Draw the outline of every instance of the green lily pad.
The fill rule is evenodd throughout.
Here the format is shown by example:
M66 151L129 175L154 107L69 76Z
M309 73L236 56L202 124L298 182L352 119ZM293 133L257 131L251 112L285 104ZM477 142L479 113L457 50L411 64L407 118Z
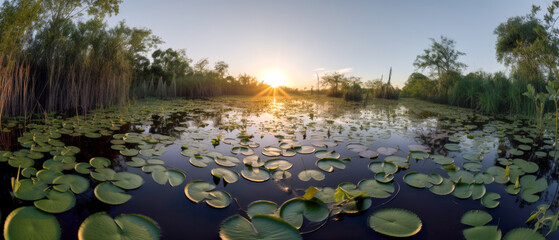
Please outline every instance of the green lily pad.
M459 144L449 143L447 144L444 145L444 146L447 150L452 151L458 151L460 150L460 146Z
M228 206L231 202L232 198L227 192L219 190L211 191L217 187L213 184L200 180L195 180L188 183L185 188L184 192L188 199L195 203L197 203L205 200L206 204L212 207L217 208L224 208Z
M37 171L35 168L31 167L30 168L26 168L21 171L22 176L27 177L25 178L30 178L32 176L36 175Z
M135 149L123 149L125 150L120 150L120 154L124 156L128 156L131 157L135 156L139 154L139 151Z
M314 152L315 152L316 149L314 147L310 146L301 146L299 147L295 147L295 151L296 149L297 153L302 154L310 154Z
M469 184L473 183L475 179L474 178L473 174L467 171L461 170L459 171L453 172L449 172L448 175L449 175L449 179L456 183L460 182Z
M319 199L325 203L332 203L336 202L334 198L334 197L336 190L332 188L328 187L323 187L325 188L321 188L320 191L317 192L314 197Z
M477 200L481 198L485 195L486 191L485 185L481 184L472 184L471 183L470 188L472 192L472 198L475 200Z
M52 190L46 193L47 199L38 200L34 202L35 207L43 211L50 213L61 213L69 210L75 206L76 199L73 193L69 192L60 192Z
M408 172L404 177L404 181L409 185L416 188L423 188L427 187L428 188L432 186L431 180L429 176L425 174L416 172Z
M266 161L264 167L268 169L269 170L275 170L277 169L285 171L286 170L290 169L293 165L292 163L286 160L277 158L273 158Z
M211 170L211 174L215 177L217 178L221 178L228 183L232 183L237 182L239 178L239 174L236 172L232 170L224 168L215 168Z
M387 155L387 156L392 155L398 151L397 149L388 147L379 147L377 150L380 154Z
M464 162L462 166L462 168L471 172L479 172L482 167L483 167L481 163L477 162Z
M392 162L384 161L374 161L370 163L368 167L372 172L377 173L382 172L388 174L395 174L398 170L398 166Z
M514 156L520 156L524 155L524 152L521 150L515 149L511 149L507 151L509 152L509 153Z
M53 188L61 192L65 192L69 190L76 194L80 194L84 192L89 188L90 184L89 185L89 180L83 177L77 175L69 174L65 174L54 179L52 183L54 184Z
M274 147L268 146L263 148L262 154L269 157L277 157L281 155L282 149Z
M14 167L15 168L28 168L33 166L35 162L33 159L27 157L21 156L12 156L8 162L10 166Z
M264 166L264 162L262 161L261 160L259 156L255 155L250 155L252 156L248 156L243 159L243 163L248 166L255 167L260 167Z
M131 199L133 197L130 195L125 193L125 191L109 182L102 182L95 187L94 192L95 196L101 201L108 204L115 205L123 204L124 203Z
M449 157L447 157L440 155L433 155L431 157L433 161L434 162L441 165L450 164L454 163L454 159Z
M447 195L453 192L455 188L455 187L454 183L450 180L444 177L442 183L438 185L434 185L428 189L433 193L434 193L438 195Z
M126 190L136 189L143 185L144 183L144 179L139 175L135 173L129 172L120 172L116 173L113 179L115 181L111 182L116 186Z
M216 164L217 164L224 167L233 167L237 165L237 164L241 162L238 158L231 156L222 156L224 157L219 157L215 158L215 160Z
M409 211L404 209L394 208L387 208L376 211L372 214L368 219L369 226L374 230L379 233L389 236L396 237L407 237L412 236L418 233L421 229L422 223L419 217L415 214Z
M270 201L260 200L258 201L252 202L248 207L247 211L247 215L251 218L258 214L262 214L271 215L276 211L278 207L276 203Z
M483 156L482 154L474 153L465 153L461 155L465 160L471 161L475 161L479 162L479 161L483 160Z
M453 193L454 196L460 199L467 199L471 197L472 195L472 189L470 184L460 182L456 184Z
M545 237L543 236L538 232L528 228L515 228L510 231L504 236L503 240L524 240L528 239L533 240L545 240Z
M147 239L160 239L160 232L156 223L152 220L142 215L136 214L122 214L118 216L113 220L109 215L104 212L98 212L86 218L79 228L78 237L81 240L96 239L119 239L124 240Z
M514 165L515 165L521 168L523 172L530 173L534 173L538 171L539 169L538 165L537 164L533 162L529 162L522 159L518 159L518 158L513 160Z
M315 156L320 159L325 158L331 158L338 159L340 158L340 154L339 153L335 151L319 150L315 152Z
M55 216L43 212L32 206L22 207L13 210L7 217L4 226L4 237L6 240L27 239L40 239L51 240L60 239L61 235L61 231L60 226Z
M199 155L195 155L191 157L190 157L189 161L193 166L203 168L203 167L207 167L209 163L213 160L214 160L212 157Z
M46 189L48 188L47 183L41 182L42 181L37 181L35 182L30 179L22 179L15 183L14 194L14 196L20 199L25 200L31 201L40 199L46 196L45 188Z
M347 213L352 214L363 212L369 209L372 204L372 199L368 197L360 196L354 198L349 200L347 203L343 204L342 208L343 212Z
M186 176L182 171L175 169L159 169L152 172L152 177L154 181L162 185L166 184L168 182L173 187L177 186L181 184L185 181L186 177Z
M500 240L502 235L501 231L496 227L498 226L480 226L476 227L470 228L463 230L463 234L466 239L467 240Z
M246 156L253 155L254 153L254 152L250 147L246 146L236 146L231 149L231 153L236 154L241 154Z
M131 161L126 161L125 164L131 167L142 167L146 165L147 163L148 162L144 159L140 157L133 157L132 156Z
M264 168L260 168L250 167L247 166L247 168L242 170L241 173L242 177L250 181L255 182L262 182L266 181L270 179L270 174L268 170Z
M272 173L272 177L277 180L279 180L291 178L292 174L288 171L283 171L279 170L278 172L277 170Z
M320 200L315 198L310 200L306 200L301 198L293 198L283 203L279 210L279 214L282 219L289 223L297 228L301 228L303 221L303 216L310 221L315 222L319 222L324 220L328 217L329 213L328 207Z
M358 153L360 157L364 158L373 159L377 158L379 155L379 153L375 151L371 150L364 150L366 151L362 151Z
M304 170L302 171L298 174L298 178L302 181L308 181L312 179L316 180L317 181L321 181L325 179L325 175L322 172L312 169L308 170Z
M219 234L221 239L228 240L297 240L302 238L298 231L291 225L282 219L274 216L264 215L256 215L251 219L252 223L238 214L227 219L221 224Z
M408 168L410 165L407 159L402 157L396 156L389 156L384 159L384 161L386 161L391 162L395 164L400 168Z
M94 171L91 171L90 173L91 177L98 181L108 181L113 180L116 173L113 169L109 168L99 168Z
M326 172L330 172L334 171L335 168L340 169L345 169L346 165L340 160L335 158L320 158L316 163L317 167L322 170Z
M490 209L495 208L499 205L499 202L496 200L500 199L500 195L496 193L491 192L487 192L484 197L481 198L481 201L482 205Z
M467 225L474 227L483 226L488 223L493 219L491 215L484 211L480 210L470 210L463 215L461 219L461 223Z
M429 153L422 151L410 151L408 156L412 159L421 160L429 157Z
M90 165L95 168L105 168L110 166L111 165L111 161L109 159L102 157L94 157L96 158L91 158L89 162Z

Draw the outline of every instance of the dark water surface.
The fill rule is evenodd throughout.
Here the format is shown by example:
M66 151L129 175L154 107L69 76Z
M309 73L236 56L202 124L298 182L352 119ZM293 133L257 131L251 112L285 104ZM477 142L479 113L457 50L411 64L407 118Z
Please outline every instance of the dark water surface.
M411 187L403 181L404 175L412 171L428 174L435 172L448 179L448 173L430 159L410 160L411 168L399 170L394 176L395 193L389 198L372 198L372 205L367 211L357 214L341 214L330 218L323 227L314 231L320 224L305 222L300 232L313 231L303 235L303 239L393 239L376 232L369 227L367 220L372 213L382 208L404 208L418 215L423 225L421 231L410 239L463 239L462 231L469 227L460 223L463 213L475 209L484 210L494 217L488 225L497 225L504 235L514 228L533 227L524 223L539 204L552 204L551 210L556 214L558 179L557 162L549 156L539 158L534 155L536 151L548 152L553 149L549 144L553 135L547 132L541 137L535 136L535 129L526 125L527 121L477 115L468 110L431 104L413 100L377 101L365 107L324 98L303 100L298 98L287 99L228 97L204 101L145 101L129 109L131 120L114 133L134 131L145 134L160 134L174 137L173 143L166 146L168 151L160 156L167 168L174 168L186 173L186 182L176 187L155 183L150 174L124 164L129 159L111 148L111 135L93 139L82 136L72 137L65 135L60 139L67 145L77 146L82 150L76 157L78 162L86 162L93 157L106 157L112 161L111 167L117 171L128 171L140 174L146 182L139 189L125 191L133 198L122 205L112 206L97 200L92 189L99 183L91 178L91 189L77 196L76 206L65 213L55 214L61 225L63 239L76 239L80 224L91 214L105 210L112 218L124 213L138 213L149 217L159 224L162 239L219 239L219 228L222 221L236 214L246 215L238 208L246 209L251 202L258 200L270 200L280 205L287 200L302 195L308 186L336 188L340 183L349 182L356 184L363 179L374 179L375 175L367 166L372 161L383 160L386 156L381 153L377 159L366 159L347 149L347 143L361 143L373 151L381 147L399 148L394 155L407 158L410 144L427 146L432 154L441 154L454 158L456 167L463 165L462 153L483 153L482 171L493 165L504 167L497 162L497 158L518 158L537 163L540 169L533 174L548 181L548 189L538 194L540 198L537 202L529 203L523 200L520 195L510 195L505 190L506 184L493 183L486 185L487 191L500 194L499 205L495 210L484 207L479 200L462 200L452 195L439 196L425 189ZM262 155L262 149L267 146L278 146L280 139L292 137L304 146L312 146L321 135L326 141L337 142L337 147L315 147L340 152L342 158L351 158L345 169L336 169L330 173L324 172L326 178L322 181L301 181L296 175L304 169L316 169L316 156L312 154L281 157L293 163L291 178L255 183L241 177L237 182L224 185L223 180L217 184L217 190L226 190L235 200L225 209L215 209L204 203L193 203L185 195L183 187L192 180L216 181L209 171L219 166L213 162L203 169L190 164L187 157L180 154L182 145L235 156L242 160L244 156L231 153L232 145L224 143L222 139L235 138L243 131L254 136L251 140L261 145L253 151L264 160L272 158ZM0 163L0 205L2 226L10 211L21 206L33 206L33 201L23 201L12 197L10 182L18 171L6 163ZM16 151L21 148L16 140L23 130L13 127L11 133L2 133L0 150ZM518 147L515 135L535 139L531 149L520 156L511 156L507 150ZM461 151L450 151L442 147L449 142L449 137L460 137ZM218 134L222 135L221 144L212 147L211 139L217 138ZM231 169L239 173L246 168L242 163ZM559 239L559 233L553 232L547 239ZM35 166L39 171L42 160L37 160ZM126 144L130 149L138 144ZM50 158L47 152L45 159Z

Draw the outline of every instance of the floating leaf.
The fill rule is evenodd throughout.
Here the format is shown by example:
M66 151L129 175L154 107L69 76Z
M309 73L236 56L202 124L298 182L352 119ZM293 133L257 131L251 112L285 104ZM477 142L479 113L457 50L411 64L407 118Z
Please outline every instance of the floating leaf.
M241 175L246 179L250 181L257 182L262 182L266 181L270 179L270 174L267 169L261 168L247 167L248 168L241 171Z
M35 181L35 182L30 179L22 179L16 184L17 186L14 190L14 195L18 198L23 200L27 200L31 201L40 199L46 196L46 192L44 190L48 187L46 183L39 181Z
M315 152L315 148L311 146L302 146L300 147L295 147L295 151L296 149L297 153L304 154L310 154L314 152Z
M219 234L221 239L228 240L297 240L302 238L298 231L291 225L282 219L274 216L264 215L256 215L251 219L252 223L238 214L227 219L221 224Z
M293 165L292 163L286 160L277 158L273 158L266 161L264 166L269 170L275 170L277 169L285 171L286 170L290 169Z
M381 154L386 155L392 155L398 151L398 150L394 148L380 147L376 150Z
M375 173L379 173L382 172L388 174L393 174L397 172L398 168L398 166L392 162L384 161L373 161L368 166L371 171Z
M374 159L378 157L379 155L379 153L375 151L371 150L364 150L366 151L362 151L358 153L360 157L371 159Z
M69 210L75 206L76 199L73 193L69 192L60 192L52 190L46 193L47 199L38 200L34 202L35 207L43 211L50 213L61 213Z
M321 181L325 179L325 175L322 172L312 169L308 170L304 170L302 171L298 174L298 178L302 181L308 181L312 179L316 180L317 181Z
M162 170L157 170L152 172L152 178L158 183L162 185L166 184L168 182L173 187L177 186L183 183L186 178L186 176L182 171L175 169L160 169Z
M330 172L334 171L335 168L340 169L345 169L345 164L341 161L335 158L321 158L323 159L319 159L316 163L317 167L326 172Z
M88 189L90 185L88 179L82 177L77 175L70 174L66 174L58 177L54 179L52 183L54 184L53 188L61 192L65 192L69 190L76 194L80 194L84 192Z
M60 226L55 216L43 212L32 206L22 207L13 210L7 217L4 226L4 237L6 240L25 239L43 239L48 240L53 239L60 239L61 235L61 231Z
M297 228L301 228L303 221L303 216L310 221L315 222L319 222L324 220L328 217L329 213L328 207L321 201L317 199L305 200L301 198L294 198L287 201L280 207L279 212L280 217L289 223Z
M109 182L104 182L99 184L95 187L94 192L95 196L101 201L108 204L115 205L123 204L132 198L132 196L128 194L124 193L125 191Z
M502 235L501 231L496 227L498 226L479 226L477 227L469 228L464 230L463 233L464 237L468 240L500 240Z
M369 225L373 230L382 234L394 237L407 237L412 236L418 233L421 229L422 225L421 221L417 215L409 211L404 209L394 208L386 208L377 211L372 214L368 219Z
M433 185L429 176L425 174L416 172L408 172L404 177L404 181L409 185L416 188L421 188L430 187Z
M315 152L315 156L320 159L325 158L331 158L338 159L340 158L340 154L339 153L335 151L320 150Z
M515 228L510 231L504 236L503 240L524 240L528 239L533 240L545 240L545 237L544 237L538 232L528 228Z
M190 157L189 161L193 166L203 168L203 167L207 167L209 163L213 160L214 160L212 157L199 155L195 155L191 157ZM222 157L221 155L220 157Z
M125 150L120 150L120 154L124 156L128 156L131 157L135 156L139 154L139 151L135 149L123 149Z
M233 167L237 165L241 161L237 158L232 156L222 156L224 157L219 157L215 158L215 161L218 165L226 167Z
M80 226L78 233L78 238L81 240L96 239L119 239L124 240L147 239L160 239L160 232L158 226L150 219L142 215L136 214L122 214L118 216L113 220L109 215L104 212L99 212L87 217Z
M252 156L248 156L243 159L243 163L248 166L255 167L260 167L264 166L264 162L262 161L258 155L250 155Z
M213 184L200 180L195 180L188 183L185 187L184 191L187 198L195 203L197 203L205 200L208 205L215 208L224 208L228 206L231 202L232 198L227 192L219 190L211 191L217 187Z
M484 197L481 198L481 203L486 207L492 209L492 208L496 208L499 204L500 203L496 200L500 199L500 195L496 193L491 192L487 192Z
M114 181L112 182L114 185L123 189L129 190L138 188L144 184L144 179L139 175L135 173L127 172L120 172L116 173L113 179Z
M403 168L408 168L410 165L407 159L402 157L396 156L389 156L384 159L384 161L386 161L391 162L397 165L398 167Z
M470 210L463 215L461 219L461 223L467 225L474 227L482 226L488 223L493 219L491 215L484 211L480 210Z
M276 203L270 201L260 200L258 201L252 202L248 207L247 211L247 215L251 218L258 214L264 214L271 215L276 211L278 207Z
M434 185L428 189L433 193L434 193L438 195L447 195L453 192L455 188L455 187L454 183L450 180L445 178L444 177L442 183L438 185Z
M232 170L224 168L215 168L211 170L211 173L214 177L222 179L220 178L222 178L228 183L233 183L238 181L239 177L238 173Z
M111 163L109 159L102 157L94 157L96 158L91 158L89 162L90 165L95 168L104 168L109 167Z

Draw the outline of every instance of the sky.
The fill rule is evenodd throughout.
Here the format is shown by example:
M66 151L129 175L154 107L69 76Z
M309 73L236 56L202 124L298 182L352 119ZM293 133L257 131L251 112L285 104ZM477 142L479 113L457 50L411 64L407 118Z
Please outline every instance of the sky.
M131 27L149 28L165 42L160 48L186 49L187 56L195 62L207 57L212 64L220 60L229 64L229 73L233 77L245 72L262 80L272 71L282 75L287 80L286 85L302 89L316 86L316 74L321 75L338 71L350 76L361 77L363 81L377 79L383 76L386 82L391 66L393 70L391 83L399 87L403 87L409 75L415 71L413 63L417 56L430 46L432 38L439 39L441 35L454 40L456 49L465 53L459 60L469 66L464 73L482 70L488 72L507 71L506 67L497 61L495 55L496 37L493 33L494 29L509 18L528 14L533 4L541 6L544 10L552 2L548 0L474 0L460 1L438 0L362 0L284 0L280 1L253 0L126 0L121 4L119 14L108 19L109 26L124 20Z

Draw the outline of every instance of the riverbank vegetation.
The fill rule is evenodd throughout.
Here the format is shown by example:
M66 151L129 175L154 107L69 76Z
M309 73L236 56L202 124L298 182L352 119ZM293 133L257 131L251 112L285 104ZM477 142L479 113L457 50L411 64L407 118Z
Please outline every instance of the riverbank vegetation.
M559 1L554 1L548 8L542 19L537 17L541 7L534 6L529 15L512 17L497 27L493 33L497 36L496 49L497 60L512 70L508 75L502 72L490 73L479 71L464 74L465 64L459 61L459 57L466 54L455 49L455 41L443 36L439 40L431 39L432 43L422 54L417 56L414 65L418 70L429 70L430 76L417 72L410 75L401 93L401 97L412 97L456 106L472 108L487 113L520 114L534 114L541 107L541 111L554 112L551 104L546 108L537 104L525 93L532 85L535 97L540 93L547 94L546 86L555 84L558 80L559 40L559 30L554 24L559 17L556 11L559 6ZM549 99L539 99L545 101Z

